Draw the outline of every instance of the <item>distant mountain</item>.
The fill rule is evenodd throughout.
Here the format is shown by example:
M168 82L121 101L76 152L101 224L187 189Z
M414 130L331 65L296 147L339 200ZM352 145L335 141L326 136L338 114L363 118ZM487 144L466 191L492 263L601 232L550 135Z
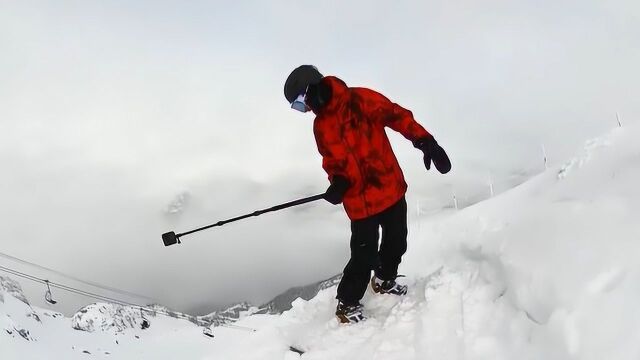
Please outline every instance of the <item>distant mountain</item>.
M27 299L24 295L20 284L12 279L4 276L0 276L0 302L4 301L2 297L3 292L8 294L23 302L28 305L30 304Z
M20 283L8 277L0 276L0 304L4 304L6 300L10 302L12 298L23 304L22 304L24 312L23 313L25 318L30 318L41 324L41 319L33 309L29 303L22 290ZM8 314L1 325L8 336L14 337L19 336L28 341L33 341L34 339L26 326L22 322L12 319ZM6 296L9 299L5 299Z
M94 303L84 307L73 315L72 319L72 327L75 329L89 332L100 331L111 331L120 332L130 328L145 329L151 326L147 315L142 310L132 307L109 303Z
M159 315L163 315L187 320L197 325L206 327L227 325L254 314L279 314L290 309L293 301L299 298L306 300L312 299L322 290L337 285L342 275L337 275L328 279L303 286L291 288L265 304L260 306L255 306L245 302L239 303L203 316L194 316L178 312L157 304L148 305L145 309L122 305L107 303L95 303L85 306L72 316L72 328L89 332L100 331L110 331L121 332L127 329L145 329L152 326L153 318ZM16 297L22 299L26 304L26 299L19 288L19 284L8 279L3 278L2 286Z
M225 309L213 312L207 315L194 317L191 321L197 324L207 326L219 326L233 323L244 317L255 314L279 314L292 308L292 302L298 298L309 300L316 296L320 291L339 284L342 274L320 281L308 285L291 288L263 305L257 307L245 302L239 303L231 306Z
M277 296L267 303L261 306L261 308L267 309L269 314L279 314L292 308L292 302L299 297L305 300L309 300L316 296L320 291L337 285L342 277L342 274L331 277L331 278L304 286L294 287Z
M267 313L267 309L261 307L257 307L245 302L234 305L225 309L213 312L207 315L197 317L196 322L198 324L206 326L219 326L232 323L244 317L255 314L262 314Z

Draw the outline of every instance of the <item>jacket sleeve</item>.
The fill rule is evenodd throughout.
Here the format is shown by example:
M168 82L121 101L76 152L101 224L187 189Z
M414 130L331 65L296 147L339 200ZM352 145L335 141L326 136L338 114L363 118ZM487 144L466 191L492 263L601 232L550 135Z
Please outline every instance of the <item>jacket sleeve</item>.
M415 120L411 111L391 101L383 95L370 89L364 89L363 95L367 98L367 103L371 104L372 109L375 113L374 118L382 125L390 128L400 133L407 139L413 142L419 139L432 136L428 131Z

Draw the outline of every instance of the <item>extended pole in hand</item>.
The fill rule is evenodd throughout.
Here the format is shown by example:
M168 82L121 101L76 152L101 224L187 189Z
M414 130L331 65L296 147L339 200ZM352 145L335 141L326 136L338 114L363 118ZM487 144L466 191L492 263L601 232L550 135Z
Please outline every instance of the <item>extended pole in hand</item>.
M180 237L204 230L214 227L223 225L232 222L255 216L261 215L265 213L276 211L295 206L318 200L324 198L324 193L322 194L318 194L313 196L292 201L271 207L271 208L260 210L248 214L225 220L189 231L177 234L174 231L165 233L162 236L163 241L165 246L169 246L177 243L181 243Z

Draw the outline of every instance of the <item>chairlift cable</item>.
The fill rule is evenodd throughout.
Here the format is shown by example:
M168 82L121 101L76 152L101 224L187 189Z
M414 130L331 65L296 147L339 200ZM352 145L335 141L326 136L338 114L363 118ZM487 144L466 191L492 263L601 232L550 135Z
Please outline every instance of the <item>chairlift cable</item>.
M132 297L143 299L151 300L155 302L156 300L150 297L128 291L123 290L112 287L94 282L82 279L76 277L51 268L40 265L18 258L17 257L0 252L0 256L13 261L40 269L78 282L115 293Z
M133 303L86 291L62 284L43 279L9 268L0 265L0 270L22 278L46 285L79 295L123 306L128 306L145 312L158 314L169 317L178 318L189 321L194 320L199 323L201 323L197 316L188 315L175 311L163 311L165 310L151 308ZM219 326L240 329L247 331L255 332L257 330L252 328L233 324L223 324Z
M172 317L169 313L163 310L150 308L136 304L93 293L54 282L48 281L49 285L54 288L84 296L124 306L128 306L136 308L147 312L156 313ZM28 274L2 266L0 266L0 270L14 275L20 277L43 284L47 285L47 280L38 278ZM189 315L176 312L176 316L182 318L189 318Z

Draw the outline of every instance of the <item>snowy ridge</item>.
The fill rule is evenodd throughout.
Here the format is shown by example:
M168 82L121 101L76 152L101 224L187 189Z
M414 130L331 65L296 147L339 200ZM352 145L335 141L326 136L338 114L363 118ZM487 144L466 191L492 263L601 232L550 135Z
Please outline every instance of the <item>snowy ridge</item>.
M79 331L71 326L77 321L65 317L59 313L30 306L20 299L21 292L15 291L16 287L12 286L12 294L0 287L0 294L3 300L0 304L0 359L87 359L87 355L95 359L123 359L156 358L198 358L209 341L205 340L199 327L187 321L161 316L153 318L153 327L142 328L135 317L129 319L130 323L118 323L119 315L113 316L111 324L101 322L119 305L109 304L94 304L87 307L85 314L93 314L99 320L90 325L87 317L78 322L88 327L82 330L94 330L93 332ZM196 354L182 346L195 343ZM132 316L124 306L120 315ZM4 283L13 281L4 277Z
M143 310L116 304L97 303L86 306L80 309L71 319L73 329L90 332L99 331L110 331L121 332L127 329L147 329L150 325L147 315L144 314Z
M30 304L27 299L24 295L21 287L19 283L8 277L0 276L0 302L3 302L3 294L8 294L21 301L28 305Z
M269 314L279 314L287 310L291 309L293 301L299 298L306 300L310 300L314 297L321 291L337 285L342 277L342 273L328 279L305 286L291 288L282 294L276 297L266 304L261 306L261 308L265 308Z
M245 317L255 314L260 314L267 313L267 309L263 307L255 307L246 302L234 305L224 310L216 311L204 316L198 316L196 319L207 326L218 326L231 324Z
M207 315L194 317L191 321L197 324L208 326L218 326L231 324L245 317L256 314L280 314L287 310L291 309L293 301L299 298L306 300L310 300L314 297L321 291L337 285L343 275L339 274L328 279L307 285L298 287L294 287L277 296L269 302L259 306L255 306L245 302L233 305L225 309L213 312Z
M576 168L580 168L586 164L591 158L593 153L597 151L599 148L611 145L610 138L612 134L608 134L608 135L598 138L587 141L583 149L583 153L575 157L565 164L561 168L558 172L558 178L561 179L565 178L572 169Z
M0 304L9 307L18 306L23 307L23 314L24 318L30 318L40 323L40 320L36 313L32 310L25 296L19 283L7 277L0 276ZM27 341L33 341L34 339L28 329L28 325L26 325L21 321L16 321L8 313L3 317L0 316L0 326L8 336L14 338L18 336Z

